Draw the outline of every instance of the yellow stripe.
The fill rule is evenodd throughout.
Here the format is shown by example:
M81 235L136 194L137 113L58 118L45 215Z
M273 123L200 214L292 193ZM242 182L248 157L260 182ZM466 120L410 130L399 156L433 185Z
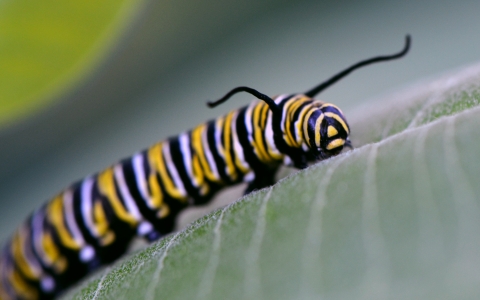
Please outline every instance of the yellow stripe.
M268 155L273 159L271 160L282 160L284 156L283 154L278 152L278 148L274 150L275 140L273 131L273 127L272 130L273 145L265 138L266 139L267 151ZM265 126L267 126L268 120L268 114L272 114L272 112L271 111L267 111L267 122ZM270 115L270 117L273 123L273 116Z
M200 195L204 195L208 193L210 189L208 184L206 184L204 174L200 165L199 159L197 154L193 154L192 161L192 169L193 175L200 188Z
M328 107L332 107L336 109L343 114L343 113L339 107L331 103L322 103L321 108Z
M101 202L99 201L101 200L98 200L94 202L93 209L94 218L95 220L96 230L99 235L102 236L107 232L108 228L108 221Z
M162 152L163 145L162 143L158 143L148 150L148 155L150 163L152 169L158 172L167 193L173 198L181 200L186 200L186 195L183 195L181 191L177 188L168 174L163 157L163 150Z
M34 280L38 280L40 277L39 271L32 268L28 262L25 256L24 250L25 244L24 245L25 234L25 230L22 230L23 226L15 233L11 245L11 249L14 260L16 264L19 268L22 273L29 279Z
M109 229L108 220L100 200L96 200L93 206L93 211L95 226L96 231L99 236L100 244L104 246L111 244L115 239L115 235L113 231Z
M49 263L51 264L57 273L63 273L67 267L67 263L66 259L62 256L61 255L59 250L55 244L52 237L50 233L46 232L43 232L42 239L42 246L45 254L50 261Z
M259 102L254 108L253 113L253 122L254 140L252 144L253 148L257 151L255 151L260 161L265 162L269 161L263 141L263 131L262 124L261 120L262 110L266 108L268 109L267 105L263 102Z
M52 238L50 234L46 232L45 231L42 235L42 247L45 254L50 263L54 263L52 262L59 256L59 252L55 244L54 243Z
M290 129L292 119L293 121L294 115L297 110L306 100L305 98L300 98L294 97L296 98L291 99L295 101L294 103L288 106L287 111L286 123L285 130L287 134L289 139L292 143L293 146L297 147L301 146L295 138L294 134Z
M116 216L123 221L133 226L137 225L137 220L127 211L121 202L119 198L115 189L115 185L113 167L109 167L98 175L97 179L98 183L98 187L100 191L106 198L110 204L111 204Z
M334 113L330 112L326 112L325 115L334 119L340 123L343 127L347 134L349 134L349 130L347 125L343 119L338 115Z
M269 106L264 103L263 104L263 109L261 113L261 115L258 138L261 139L257 142L259 143L262 150L264 152L265 160L264 162L271 162L276 159L280 159L284 156L283 155L273 152L266 138L266 134L265 133L267 125L268 117L268 113L272 113L269 107Z
M303 122L305 122L304 117L311 107L311 103L310 105L306 105L301 111L299 115L298 120L296 126L298 132L299 144L300 144L306 139L308 139L308 136L305 137L303 132L302 129Z
M220 134L220 139L223 133L224 119L224 117L221 117L217 119L215 125L216 129L215 127L216 135L218 131ZM216 146L219 153L222 157L223 158L225 158L225 151L221 141L221 139L217 142L217 137L215 137Z
M149 181L149 185L151 190L151 196L153 203L153 207L157 209L158 210L157 215L159 218L163 218L169 215L170 210L167 204L163 202L163 194L160 186L158 182L157 173L153 172L155 173L150 174L148 181Z
M206 127L204 123L194 129L192 133L192 144L195 151L197 155L205 175L210 181L218 181L218 179L213 173L208 162L204 152L202 140L202 136L204 133Z
M288 146L293 147L294 147L295 143L293 139L294 138L289 135L289 131L288 126L290 122L290 115L289 117L290 110L290 106L295 103L296 99L297 98L292 98L286 102L283 108L283 114L285 115L285 119L284 130L283 135L284 139Z
M13 287L18 295L22 298L29 299L38 299L39 295L37 290L24 281L20 274L15 270L11 270L11 271L8 277Z
M52 200L49 204L47 210L47 216L50 222L55 228L60 238L62 245L70 249L78 251L80 248L80 246L71 235L67 228L65 227L63 211L63 193L61 193Z
M316 108L312 106L308 112L303 120L303 129L304 139L309 147L311 148L312 146L310 143L310 141L308 133L308 121L313 113L316 111Z
M315 143L317 147L320 147L321 143L321 131L320 133L321 128L321 124L324 118L324 114L321 114L317 119L315 125Z
M163 200L163 194L160 186L157 179L157 173L153 172L148 177L148 184L150 188L150 194L151 192L150 199L150 203L152 208L156 208L157 209L161 207Z
M231 125L233 116L235 113L235 111L232 111L226 116L223 129L224 143L225 153L224 151L225 157L226 169L227 173L231 178L232 180L236 180L237 176L231 155Z
M250 169L244 166L238 155L238 154L234 148L235 154L235 163L236 165L240 170L243 174L249 173Z
M250 169L244 165L240 158L240 153L237 151L243 151L242 147L238 139L238 136L235 132L233 135L233 148L235 155L235 163L236 165L240 170L243 174L249 173ZM236 144L240 146L240 149L237 149L237 147L235 147ZM242 155L243 157L243 152Z
M262 129L265 128L266 124L267 113L270 109L269 106L262 102L262 109L261 113L260 126Z
M326 146L327 150L330 150L336 148L340 146L343 146L345 142L345 140L341 139L336 139L332 141Z
M170 210L169 206L165 203L163 203L158 212L157 215L160 219L167 217L170 213Z

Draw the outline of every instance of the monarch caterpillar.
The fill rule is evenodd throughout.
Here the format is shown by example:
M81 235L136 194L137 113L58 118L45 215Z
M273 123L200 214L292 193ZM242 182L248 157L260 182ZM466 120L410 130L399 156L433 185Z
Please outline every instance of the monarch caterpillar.
M137 235L149 241L156 240L172 231L178 213L189 205L197 205L207 203L219 189L241 182L249 183L245 193L274 184L274 175L281 164L290 165L300 169L305 168L309 162L322 160L338 154L346 147L352 147L349 137L350 128L341 110L332 104L312 99L319 93L356 69L370 64L404 57L410 47L410 38L407 34L404 48L396 54L376 57L361 61L340 72L321 84L304 93L270 97L251 88L243 86L235 88L217 101L207 103L211 108L222 103L238 92L246 92L261 100L200 125L191 130L170 138L115 164L104 170L71 185L29 216L6 243L0 255L0 299L46 299L51 298L95 269L116 259L125 252L130 241Z

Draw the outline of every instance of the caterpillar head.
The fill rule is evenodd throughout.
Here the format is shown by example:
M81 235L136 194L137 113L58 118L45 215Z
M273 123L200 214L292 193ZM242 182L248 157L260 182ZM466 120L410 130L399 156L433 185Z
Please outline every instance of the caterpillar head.
M314 108L311 113L307 114L307 117L304 121L304 133L305 141L314 156L319 160L327 158L338 154L342 151L344 147L352 147L349 138L350 128L341 110L333 104L326 103Z

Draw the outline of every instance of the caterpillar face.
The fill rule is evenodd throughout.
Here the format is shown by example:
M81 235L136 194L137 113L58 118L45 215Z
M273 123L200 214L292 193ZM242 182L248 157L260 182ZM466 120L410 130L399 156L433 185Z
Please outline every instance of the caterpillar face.
M350 130L349 126L341 110L333 104L325 103L319 107L310 115L306 121L307 131L308 133L307 144L315 157L320 160L339 154L345 146L351 147L349 138Z

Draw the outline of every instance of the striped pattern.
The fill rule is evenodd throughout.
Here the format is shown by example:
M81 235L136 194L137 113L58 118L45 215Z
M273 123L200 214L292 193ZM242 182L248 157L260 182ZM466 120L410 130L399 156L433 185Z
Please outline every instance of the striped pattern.
M273 177L278 167L284 163L303 169L307 162L326 158L339 153L348 139L350 130L341 111L333 105L314 100L304 95L284 95L273 98L275 102L281 109L281 113L275 115L264 101L257 101L217 119L200 125L190 131L165 141L161 142L67 188L38 210L19 228L7 243L0 257L0 299L22 298L27 299L50 298L101 265L110 262L122 255L133 237L140 236L152 241L172 231L176 217L180 211L188 206L205 203L221 188L241 182L249 182L246 193L273 183Z

